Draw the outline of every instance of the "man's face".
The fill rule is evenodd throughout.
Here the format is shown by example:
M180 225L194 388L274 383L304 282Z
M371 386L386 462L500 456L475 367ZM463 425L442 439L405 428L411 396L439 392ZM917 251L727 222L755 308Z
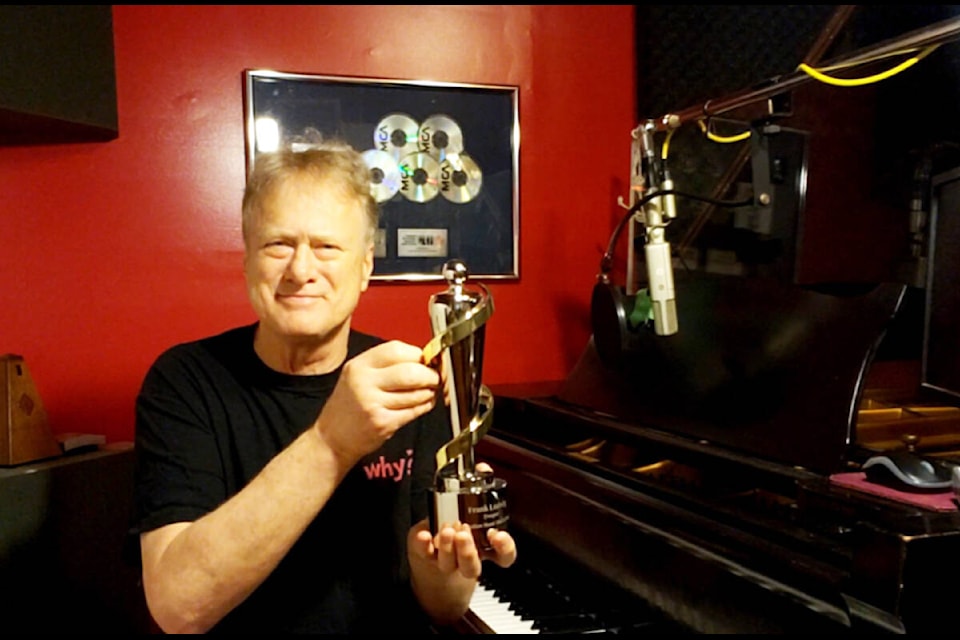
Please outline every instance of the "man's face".
M360 294L367 289L373 266L373 248L368 239L366 217L360 202L347 196L338 188L326 188L325 182L299 176L282 185L267 198L260 214L253 220L246 239L245 272L249 297L261 323L261 330L271 332L284 339L321 338L344 328L358 302Z

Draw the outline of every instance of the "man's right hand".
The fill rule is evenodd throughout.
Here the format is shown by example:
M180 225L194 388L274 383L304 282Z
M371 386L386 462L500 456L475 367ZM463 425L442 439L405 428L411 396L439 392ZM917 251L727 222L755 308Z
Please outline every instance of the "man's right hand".
M377 449L399 429L416 418L430 411L435 405L440 378L438 371L422 363L422 348L396 340L380 344L345 362L339 381L314 425L321 436L338 457L352 465L363 456Z

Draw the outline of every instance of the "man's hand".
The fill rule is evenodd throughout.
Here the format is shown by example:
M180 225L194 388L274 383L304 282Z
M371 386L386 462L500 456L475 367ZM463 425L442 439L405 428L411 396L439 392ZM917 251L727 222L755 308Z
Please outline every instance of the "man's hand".
M455 523L442 526L436 536L430 531L428 521L424 520L412 527L408 539L408 554L411 570L411 580L414 591L421 605L434 621L440 624L451 624L464 615L469 607L470 600L482 569L482 559L489 559L504 567L510 566L516 560L517 550L513 539L506 531L488 530L488 538L494 550L484 557L477 550L469 524Z
M440 380L438 372L422 363L422 349L399 341L391 341L376 346L347 361L336 387L324 407L315 425L320 435L341 459L352 463L378 448L400 428L433 408Z
M477 550L470 526L462 523L453 523L442 526L436 535L433 535L425 521L414 528L415 542L414 550L423 557L435 560L439 572L445 574L458 573L466 578L476 580L481 575L481 560L489 560L504 568L511 566L516 561L517 551L515 542L508 532L492 528L487 531L487 539L493 549L486 551Z
M411 579L415 594L426 612L438 623L449 624L460 618L468 609L471 596L482 571L482 560L489 560L504 568L511 566L517 559L517 549L514 539L506 530L488 529L486 535L492 549L482 553L476 546L470 525L462 523L443 523L436 534L431 531L427 520L423 520L412 527L408 536L408 554L411 570ZM476 466L478 471L491 471L489 465L481 463Z

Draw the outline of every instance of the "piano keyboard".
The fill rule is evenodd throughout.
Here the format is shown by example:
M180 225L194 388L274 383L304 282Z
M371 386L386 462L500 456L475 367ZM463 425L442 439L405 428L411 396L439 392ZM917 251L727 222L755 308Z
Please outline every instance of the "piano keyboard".
M534 628L533 620L524 618L519 614L512 610L509 602L498 597L493 589L479 583L471 600L468 616L471 623L483 633L502 634L536 634L541 632Z
M536 564L531 563L528 544L514 566L504 569L492 564L485 564L480 582L475 591L464 623L472 633L497 634L610 633L678 633L687 631L642 600L588 572L573 568L569 559L559 561L536 559Z

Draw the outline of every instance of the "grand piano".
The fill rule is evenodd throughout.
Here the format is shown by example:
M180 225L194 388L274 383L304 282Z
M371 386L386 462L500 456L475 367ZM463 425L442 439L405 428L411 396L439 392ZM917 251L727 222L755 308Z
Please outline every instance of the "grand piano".
M932 442L941 456L960 439L960 408L911 397L897 361L883 361L883 341L904 306L906 288L892 284L854 291L828 292L785 286L770 281L700 275L678 278L678 310L685 327L669 339L649 333L620 366L604 363L593 338L566 381L493 387L496 405L493 426L476 450L508 483L511 531L521 544L518 564L506 570L488 565L467 622L478 632L648 632L655 633L934 632L950 628L955 594L951 579L960 571L960 515L948 495L913 495L839 480L861 475L860 465L871 453Z
M892 183L887 173L876 183L858 169L895 154L886 136L882 155L869 147L849 155L855 128L864 118L859 110L841 124L844 108L837 93L795 92L801 77L792 74L679 114L699 119L714 104L742 105L759 96L802 128L798 136L771 137L738 159L727 180L752 161L754 193L769 192L777 204L761 241L738 251L743 256L761 257L772 239L785 251L768 262L734 274L704 263L674 273L679 332L660 336L648 327L627 329L622 293L596 288L591 303L593 334L566 379L491 387L496 404L491 429L477 445L477 459L487 461L508 484L509 528L519 543L519 561L507 570L488 564L462 630L483 633L920 633L945 631L953 627L954 577L960 574L960 517L953 489L917 493L869 481L862 465L872 456L898 449L960 465L960 298L957 272L960 267L960 168L958 154L930 144L916 174L916 206L931 216L927 237L915 234L913 277L872 279L862 266L888 268L891 244L876 240L892 200L866 202ZM871 51L900 51L956 39L960 24L956 17ZM905 92L890 84L894 97L927 95L928 84ZM936 367L952 394L928 378ZM783 112L776 103L780 87L790 90ZM805 111L803 105L830 105L829 113ZM730 237L700 232L702 244ZM721 198L736 180L731 178L713 194ZM837 19L846 20L848 6L837 6ZM831 39L840 29L832 22L824 31ZM707 157L698 147L684 159ZM934 136L950 133L930 122ZM643 264L632 253L627 267Z

